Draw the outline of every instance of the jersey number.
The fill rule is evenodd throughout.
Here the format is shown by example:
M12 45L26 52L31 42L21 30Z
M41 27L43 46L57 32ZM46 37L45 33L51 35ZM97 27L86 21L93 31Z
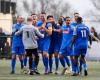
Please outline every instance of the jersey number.
M86 37L86 30L81 30L82 37Z
M28 39L29 37L29 31L26 31L27 37Z

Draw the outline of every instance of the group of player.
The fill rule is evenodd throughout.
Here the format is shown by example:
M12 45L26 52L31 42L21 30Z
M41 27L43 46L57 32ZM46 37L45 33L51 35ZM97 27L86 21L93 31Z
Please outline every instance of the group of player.
M88 74L87 70L87 66L85 58L85 56L87 52L89 37L91 35L88 27L84 24L83 23L82 17L80 17L79 13L74 13L74 21L68 16L64 18L65 17L61 16L58 19L58 21L55 21L54 17L51 15L45 15L47 14L43 12L39 15L39 19L36 14L32 14L32 15L28 17L26 23L25 23L23 18L20 16L17 17L17 23L13 25L12 30L12 37L13 35L12 42L12 58L11 65L12 69L11 74L13 74L15 73L16 55L18 55L21 63L21 69L24 70L26 69L27 65L27 57L29 57L29 65L30 75L36 74L40 74L38 71L39 55L39 53L41 53L44 66L45 70L44 69L44 74L48 74L53 73L53 61L55 58L55 74L58 74L59 68L59 62L60 60L61 64L63 67L62 75L65 74L66 70L69 70L71 67L71 75L74 76L78 76L82 71L82 66L84 69L84 75L87 76ZM67 62L67 66L66 64Z

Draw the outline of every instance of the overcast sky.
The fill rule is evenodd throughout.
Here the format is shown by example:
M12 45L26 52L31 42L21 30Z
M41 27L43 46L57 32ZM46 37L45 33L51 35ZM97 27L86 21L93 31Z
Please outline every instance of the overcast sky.
M77 10L81 15L84 15L86 12L94 9L94 7L91 1L92 0L64 0L70 3L72 8L73 9Z

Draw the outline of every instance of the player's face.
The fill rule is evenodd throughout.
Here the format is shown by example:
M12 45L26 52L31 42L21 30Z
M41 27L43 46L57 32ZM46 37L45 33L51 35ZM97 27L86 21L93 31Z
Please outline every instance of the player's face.
M40 14L40 19L43 21L45 21L46 18L46 14Z
M17 20L17 22L21 23L25 20L21 17L18 17Z
M50 17L48 20L48 22L54 23L52 22L54 22L54 18Z
M33 18L33 24L35 25L37 21L37 19L35 18Z
M69 19L68 17L66 20L66 25L70 25L71 21L70 17Z
M38 17L37 16L37 15L32 15L33 19Z
M79 14L75 14L74 16L75 22L79 16Z

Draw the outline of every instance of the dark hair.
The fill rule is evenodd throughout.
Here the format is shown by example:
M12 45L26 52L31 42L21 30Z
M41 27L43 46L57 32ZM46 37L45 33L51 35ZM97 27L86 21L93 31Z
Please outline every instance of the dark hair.
M41 12L41 14L47 14L45 12Z
M83 21L82 17L79 17L76 19L77 23L82 23Z
M69 18L71 17L67 16L66 15L65 20L68 18Z
M37 15L34 13L32 13L31 16L33 15Z
M53 18L53 15L49 15L48 14L47 19L52 18Z
M77 12L75 12L74 15L76 14L80 14Z

